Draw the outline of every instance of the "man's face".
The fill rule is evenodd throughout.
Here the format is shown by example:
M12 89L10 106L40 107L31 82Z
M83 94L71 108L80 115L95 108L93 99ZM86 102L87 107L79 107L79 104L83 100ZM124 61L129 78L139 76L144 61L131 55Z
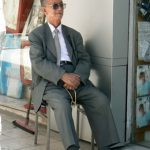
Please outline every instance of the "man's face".
M47 17L48 22L53 23L51 24L58 22L56 23L61 23L61 21L63 14L64 9L63 5L64 7L62 0L47 0L47 3L44 9L44 12Z

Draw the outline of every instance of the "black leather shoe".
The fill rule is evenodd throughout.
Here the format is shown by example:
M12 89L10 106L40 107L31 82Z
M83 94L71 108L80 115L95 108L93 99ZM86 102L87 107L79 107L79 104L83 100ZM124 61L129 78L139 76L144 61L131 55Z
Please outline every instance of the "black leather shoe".
M103 147L105 148L101 148L100 150L112 150L108 147Z
M79 147L73 145L71 146L66 150L79 150Z

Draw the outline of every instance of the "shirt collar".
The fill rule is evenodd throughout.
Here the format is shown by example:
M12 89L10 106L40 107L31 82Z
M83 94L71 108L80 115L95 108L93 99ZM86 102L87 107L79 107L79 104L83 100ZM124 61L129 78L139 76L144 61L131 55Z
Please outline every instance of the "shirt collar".
M55 28L52 24L48 23L49 26L52 33L54 33ZM60 24L57 28L60 33L62 32L62 27L61 29L62 25Z

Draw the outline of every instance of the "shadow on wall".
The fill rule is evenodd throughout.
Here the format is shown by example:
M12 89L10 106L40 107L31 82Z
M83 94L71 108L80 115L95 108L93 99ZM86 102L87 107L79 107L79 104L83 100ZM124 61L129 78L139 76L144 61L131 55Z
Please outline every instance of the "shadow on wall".
M98 63L97 60L100 59L101 59L100 54L100 49L97 45L98 39L96 40L95 38L91 40L87 40L85 44L85 48L89 54L91 59L92 67L90 74L90 79L95 86L103 92L104 92L104 94L108 96L109 99L111 96L111 80L110 82L111 76L111 68L110 66L106 66Z

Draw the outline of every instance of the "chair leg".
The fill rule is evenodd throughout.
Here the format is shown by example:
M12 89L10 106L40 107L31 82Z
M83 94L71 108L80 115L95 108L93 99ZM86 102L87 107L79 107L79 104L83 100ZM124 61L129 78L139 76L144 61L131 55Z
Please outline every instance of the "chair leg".
M77 115L76 126L77 130L76 128L77 132L77 135L79 139L79 126L80 114L79 109L78 111L79 105L77 105Z
M38 112L36 112L35 125L35 131L34 144L37 144L38 131Z
M91 150L94 150L94 136L92 131L91 136Z
M47 107L47 137L46 146L46 150L50 150L50 109L51 109L49 105Z

